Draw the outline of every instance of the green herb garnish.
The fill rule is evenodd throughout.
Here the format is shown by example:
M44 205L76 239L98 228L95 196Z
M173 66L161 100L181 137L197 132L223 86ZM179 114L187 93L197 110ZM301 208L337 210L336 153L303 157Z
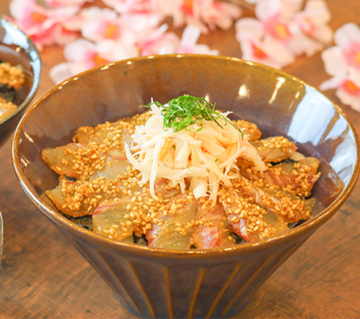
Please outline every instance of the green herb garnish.
M173 143L172 147L175 151L176 149L176 147Z
M221 119L225 121L225 125L228 123L234 127L233 123L218 111L215 110L215 105L207 101L203 98L199 98L188 95L185 95L169 101L167 105L163 105L158 102L153 102L142 106L150 109L153 103L154 103L161 108L161 112L163 116L163 126L165 131L171 128L176 132L185 129L191 131L186 128L198 122L200 124L200 128L195 132L197 132L203 129L203 121L214 121L219 127L223 128L218 120ZM239 129L239 131L243 137L243 132Z
M215 161L215 163L218 162L218 158L216 158Z

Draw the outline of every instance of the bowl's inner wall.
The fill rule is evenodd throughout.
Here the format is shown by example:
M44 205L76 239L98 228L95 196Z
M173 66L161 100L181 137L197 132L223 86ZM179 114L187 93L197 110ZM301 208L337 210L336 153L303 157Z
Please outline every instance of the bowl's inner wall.
M18 155L25 174L39 195L58 184L58 176L47 167L41 159L41 150L47 147L53 147L69 143L76 128L86 125L93 125L130 116L142 111L139 106L150 102L152 98L157 101L164 103L183 94L206 97L220 109L233 111L233 118L242 118L256 123L266 136L273 135L284 135L293 140L302 152L309 156L314 156L320 159L322 176L314 190L314 195L318 198L320 203L315 210L315 215L325 206L329 205L340 193L343 185L347 185L354 170L357 155L354 135L344 118L325 97L312 88L283 73L236 60L196 56L181 58L170 56L139 59L114 64L83 74L68 81L52 91L36 103L36 107L28 114L19 137Z

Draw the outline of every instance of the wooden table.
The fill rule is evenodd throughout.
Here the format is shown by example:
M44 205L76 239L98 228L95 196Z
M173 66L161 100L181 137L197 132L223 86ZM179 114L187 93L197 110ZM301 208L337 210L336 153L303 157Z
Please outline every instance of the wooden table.
M8 141L0 151L0 207L3 213L5 226L4 245L4 254L0 271L0 318L137 318L121 306L107 285L94 270L53 225L35 207L23 192L12 169L11 156L11 141ZM275 272L257 292L249 305L237 318L360 318L360 189L359 184L339 212L307 241L280 269ZM316 87L328 77L324 70L319 53L310 58L302 57L284 70ZM330 26L335 30L347 22L360 23L360 2L352 0L327 0L328 4L333 16ZM240 57L239 45L234 36L235 30L218 31L200 39L202 43L206 43L212 48L219 49L221 54ZM48 74L52 66L63 61L62 48L56 47L49 47L42 52L43 64L43 75L37 98L53 86ZM341 104L332 91L327 91L326 95L340 105L351 120L360 136L360 114ZM9 0L0 0L0 13L9 15L8 8Z

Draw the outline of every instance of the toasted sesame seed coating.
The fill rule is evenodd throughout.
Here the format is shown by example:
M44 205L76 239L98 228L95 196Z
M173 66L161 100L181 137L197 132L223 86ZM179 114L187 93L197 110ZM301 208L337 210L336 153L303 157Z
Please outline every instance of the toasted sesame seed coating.
M24 84L25 80L25 75L23 70L21 66L11 66L10 63L4 62L0 64L0 83L6 85L10 88L12 87L17 90L20 86Z

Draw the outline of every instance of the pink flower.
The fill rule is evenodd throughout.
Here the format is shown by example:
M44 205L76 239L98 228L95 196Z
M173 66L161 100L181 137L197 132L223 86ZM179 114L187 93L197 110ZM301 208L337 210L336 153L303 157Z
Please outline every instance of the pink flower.
M156 0L103 0L104 3L108 6L112 8L116 11L120 13L132 14L147 13L155 13L157 12L156 7Z
M158 9L163 13L172 17L174 22L174 26L178 27L184 24L194 25L200 28L203 33L207 33L209 29L213 30L216 26L225 29L229 28L235 19L239 18L241 11L239 7L233 4L219 2L211 0L175 0L171 1L165 0L157 0L158 4Z
M40 6L33 0L13 0L10 4L10 11L19 27L23 29L34 41L37 46L41 49L43 45L48 45L57 44L62 45L74 40L77 36L77 34L65 29L62 23L75 15L78 10L78 7L72 7L49 9L45 9L44 7Z
M233 24L233 21L237 19L241 16L241 9L237 6L233 4L229 3L213 1L210 5L210 2L208 6L204 6L203 10L201 12L201 17L204 22L208 25L210 30L214 30L217 26L218 27L225 30L230 28Z
M163 16L158 14L149 14L145 13L143 14L123 14L121 17L121 23L124 30L127 30L132 33L135 37L137 42L145 40L149 35L159 28L159 25L163 19Z
M337 30L334 35L336 46L327 49L322 52L322 57L326 72L333 77L320 85L320 90L336 89L336 94L344 104L348 104L358 111L360 111L360 46L360 28L356 25L352 23L347 23Z
M180 43L180 45L176 52L176 53L189 54L202 54L217 55L220 53L216 50L212 50L206 45L201 44L197 44L198 38L200 37L201 33L201 29L195 26L189 25L184 29Z
M92 68L116 61L130 58L138 56L138 51L135 47L127 46L122 43L111 40L105 40L95 44L85 39L79 39L66 45L64 49L64 55L67 62L57 65L50 70L50 77L55 83L59 83L67 78Z
M294 62L295 56L284 46L282 42L270 37L264 37L265 35L263 24L258 20L251 18L245 18L240 20L236 24L236 38L240 43L242 50L242 57L243 59L260 63L276 68L280 69L285 66Z
M294 16L294 14L300 10L303 4L304 0L274 0L276 1L270 0L256 0L252 2L257 5L255 6L256 16L261 20L263 20L270 16L277 14L280 14L283 18L290 19Z
M129 31L125 27L120 18L116 12L112 10L107 8L101 9L97 7L93 7L88 9L86 14L84 14L85 18L83 20L81 27L81 32L83 37L90 40L96 42L108 39L125 42L131 45L135 44L135 36Z
M277 68L281 68L293 62L296 56L303 54L310 56L323 48L323 45L314 38L321 39L325 32L319 31L324 25L322 23L327 21L324 17L324 6L318 5L308 6L303 13L297 11L303 0L258 0L256 3L256 16L260 19L248 18L240 19L236 24L236 37L240 43L244 54L243 58L269 65ZM306 29L310 37L302 31L301 26L305 26L305 20L309 26L311 21L313 29ZM321 22L315 19L315 10L320 18ZM298 25L295 20L296 15L299 23ZM318 3L322 0L312 0ZM264 53L259 55L259 50Z
M214 55L218 54L218 50L212 50L206 45L197 44L197 41L201 33L201 31L198 27L189 25L184 29L181 40L173 33L169 32L165 32L167 29L167 25L163 25L143 42L139 43L139 47L141 48L141 55L166 54L178 53L183 54L209 54Z
M342 103L346 105L350 105L354 109L360 113L360 87L355 84L354 82L347 78L338 75L324 82L319 86L320 90L336 89L335 93Z
M304 10L300 12L295 14L294 19L295 22L300 28L303 33L325 44L329 44L333 38L333 33L331 28L326 24L331 20L331 15L329 10L326 4L323 0L312 0L307 2Z
M175 53L180 44L180 40L177 35L171 32L165 32L169 27L165 24L159 28L152 33L144 40L138 43L138 47L140 48L142 57L143 56L158 54L170 54Z
M121 16L111 9L107 8L101 9L97 7L91 7L87 9L84 9L75 17L67 21L65 25L69 30L80 30L84 38L97 42L106 39L111 39L124 42L132 45L136 42L144 40L159 24L161 20L160 15L150 14L125 14Z
M242 51L242 57L243 59L260 63L279 69L294 62L295 56L284 44L281 40L277 40L281 36L275 37L267 35L265 31L264 24L258 20L253 18L244 18L235 23L236 31L236 38L240 43ZM288 37L286 28L280 32L282 37Z
M92 2L95 0L45 0L46 5L50 7L58 7L75 6L80 7L86 3L87 2Z

